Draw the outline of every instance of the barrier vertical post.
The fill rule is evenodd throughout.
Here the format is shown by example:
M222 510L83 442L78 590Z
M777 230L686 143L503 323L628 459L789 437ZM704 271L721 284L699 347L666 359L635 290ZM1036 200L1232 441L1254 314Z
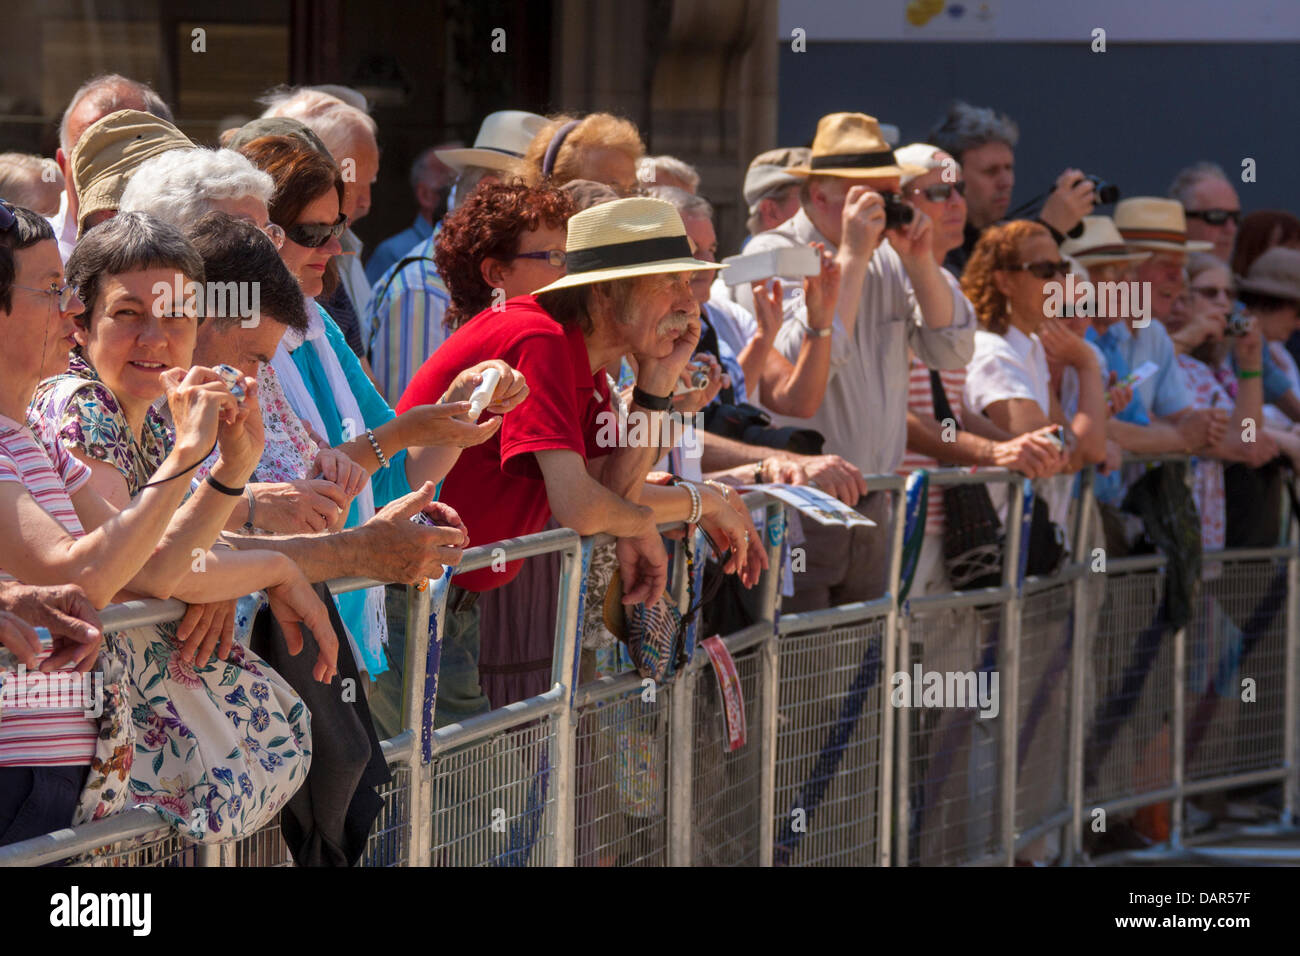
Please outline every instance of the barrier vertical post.
M895 836L895 855L891 865L906 867L909 863L908 843L910 838L911 821L910 784L910 716L906 710L896 718L894 763L896 767L896 778L895 787L897 814L897 826ZM885 693L890 693L892 683L891 676L897 670L910 671L910 639L909 614L900 613L895 640L895 661L891 670L886 671Z
M1300 523L1291 515L1287 540L1290 546L1287 562L1288 579L1285 651L1284 742L1284 766L1287 770L1283 790L1282 825L1291 827L1295 822L1297 791L1300 786L1300 756L1297 752L1297 727L1298 711L1297 690L1300 685L1297 654L1300 637ZM1283 508L1283 514L1289 514L1289 509Z
M895 709L889 692L891 676L896 670L896 647L900 606L899 601L903 543L907 511L905 490L901 486L893 494L893 520L890 549L890 562L888 582L890 601L882 643L883 668L880 694L882 711L880 793L878 848L878 864L883 867L891 866L892 814Z
M760 784L759 866L767 867L773 866L777 742L779 682L779 654L777 625L783 568L781 563L785 537L785 514L783 503L769 500L766 506L763 530L769 565L762 582L761 608L764 620L771 623L771 629L760 649L760 706L759 729L761 769Z
M1026 492L1029 488L1028 479L1018 477L1009 482L1003 586L1010 589L1004 605L1003 635L999 666L1003 699L999 705L1003 717L1001 815L1005 857L1007 866L1014 866L1016 849L1015 805L1017 771L1019 651L1020 638L1021 552L1029 543L1024 539L1023 518Z
M1083 569L1073 583L1074 599L1068 725L1069 729L1067 775L1070 813L1069 838L1064 841L1064 863L1070 865L1076 855L1082 852L1083 796L1084 692L1090 640L1089 618L1087 604L1092 570L1090 560L1092 513L1095 503L1092 486L1093 470L1089 467L1082 474L1074 542L1075 563Z
M407 829L405 852L408 866L431 866L433 801L432 768L425 758L430 742L425 738L424 715L433 702L425 699L432 580L427 579L407 587L405 674L402 707L402 725L414 740L410 765L410 784L408 803L410 821ZM438 608L439 615L444 613L445 600Z
M575 859L576 733L573 711L573 700L576 687L576 662L579 651L580 603L584 586L582 544L575 532L572 541L560 552L559 609L557 616L553 661L553 686L559 686L563 693L563 706L551 719L553 734L551 772L554 776L554 808L551 815L555 837L556 866L572 867Z
M694 669L688 664L671 689L669 701L667 826L668 830L668 866L690 866L692 847L691 803L692 793L692 714L695 685ZM687 549L694 550L694 542L685 538L675 542L671 588L674 602L684 614L688 609L689 593L687 577Z

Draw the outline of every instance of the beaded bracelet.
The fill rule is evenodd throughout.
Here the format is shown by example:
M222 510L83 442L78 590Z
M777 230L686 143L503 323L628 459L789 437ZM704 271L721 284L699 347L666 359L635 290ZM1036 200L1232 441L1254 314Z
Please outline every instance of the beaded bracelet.
M686 489L691 498L691 511L686 521L687 525L697 524L702 516L702 501L699 491L689 482L676 478L673 483Z
M387 468L388 462L372 430L367 427L366 434L369 442L381 468Z

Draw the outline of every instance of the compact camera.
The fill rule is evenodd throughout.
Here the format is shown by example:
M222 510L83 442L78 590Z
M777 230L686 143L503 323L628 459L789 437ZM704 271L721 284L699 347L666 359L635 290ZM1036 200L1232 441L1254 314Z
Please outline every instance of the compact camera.
M1249 332L1251 317L1240 308L1236 308L1227 316L1225 334L1231 337L1242 337Z
M226 364L221 364L216 366L214 370L227 386L235 400L242 404L247 395L241 383L244 376L238 369Z

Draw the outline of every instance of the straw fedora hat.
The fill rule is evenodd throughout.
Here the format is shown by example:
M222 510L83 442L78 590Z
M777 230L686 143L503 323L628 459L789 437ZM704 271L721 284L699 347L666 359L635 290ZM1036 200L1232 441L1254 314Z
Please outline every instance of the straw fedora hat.
M568 221L566 247L567 274L533 294L635 276L720 269L726 266L695 258L681 218L673 205L660 199L634 197L603 203L576 214Z
M489 114L484 118L472 147L440 150L434 152L438 159L459 173L470 165L505 172L512 172L517 162L522 158L535 135L547 122L545 117L527 111L505 110Z
M70 159L74 184L79 199L78 237L84 234L84 222L94 214L106 211L115 211L131 175L148 159L174 149L195 148L195 144L171 123L145 112L127 109L108 114L87 128L73 150Z
M1213 248L1213 243L1186 239L1186 216L1182 206L1177 200L1153 197L1133 197L1121 201L1114 208L1114 222L1127 245L1143 249L1185 252L1208 251Z
M883 178L908 175L919 175L925 172L924 168L898 163L894 153L875 118L861 113L834 113L821 117L811 149L811 158L806 166L789 167L786 172L796 175L827 175L857 178Z
M1300 250L1278 246L1266 251L1253 263L1245 277L1237 277L1237 289L1278 297L1282 299L1300 302Z
M1151 252L1135 251L1127 246L1113 220L1107 216L1085 216L1082 221L1084 230L1077 238L1067 239L1060 247L1061 252L1072 257L1085 266L1144 261L1151 257Z

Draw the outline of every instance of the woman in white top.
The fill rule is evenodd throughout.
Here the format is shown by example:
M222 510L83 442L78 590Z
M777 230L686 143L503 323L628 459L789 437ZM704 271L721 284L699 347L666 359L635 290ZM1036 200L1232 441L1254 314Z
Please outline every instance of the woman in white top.
M1056 318L1061 300L1062 281L1068 269L1048 231L1038 222L1015 221L987 229L978 243L963 274L963 290L974 306L981 328L975 334L975 353L969 364L964 399L967 408L980 411L1001 429L1017 436L1050 425L1062 426L1066 446L1057 472L1070 472L1105 460L1106 401L1096 355L1083 339L1070 333ZM1078 411L1068 420L1051 386L1048 359L1076 369L1079 382ZM1048 493L1053 520L1064 527L1070 487L1066 481L1063 494Z

